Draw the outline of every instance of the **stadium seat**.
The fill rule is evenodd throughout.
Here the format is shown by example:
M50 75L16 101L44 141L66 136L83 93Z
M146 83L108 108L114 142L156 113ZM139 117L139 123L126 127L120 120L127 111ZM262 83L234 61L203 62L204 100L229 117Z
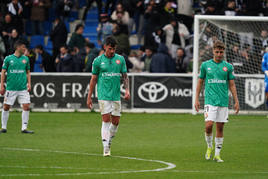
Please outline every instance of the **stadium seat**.
M50 32L52 28L52 23L49 21L44 21L43 25L44 29L44 35L48 35Z
M91 33L96 34L97 34L97 29L96 31L97 26L85 26L84 30L84 34L93 34Z
M32 48L36 48L34 47L38 45L43 45L44 47L44 36L40 35L34 35L32 36L31 37L30 42L30 46L31 50Z
M32 24L31 26L31 21L29 20L27 20L25 26L25 31L26 35L32 35L32 26L31 28Z
M70 33L70 25L68 21L64 21L66 28L68 33Z

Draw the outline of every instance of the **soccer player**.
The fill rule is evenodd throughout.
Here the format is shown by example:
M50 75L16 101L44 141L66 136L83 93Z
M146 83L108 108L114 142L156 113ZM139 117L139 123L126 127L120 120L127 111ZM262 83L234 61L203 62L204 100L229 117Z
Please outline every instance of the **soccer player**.
M14 54L7 56L4 61L2 68L1 77L1 85L0 94L4 96L4 103L1 116L2 124L2 128L0 131L0 133L7 133L7 125L9 114L9 109L14 103L17 97L19 103L22 104L22 124L21 133L32 134L35 132L27 130L28 123L29 119L30 101L30 97L29 92L31 89L30 62L29 64L29 58L23 55L26 49L25 43L19 40L15 42L14 47L15 50ZM4 83L6 77L6 89Z
M265 88L266 104L268 108L268 47L266 47L264 55L262 61L262 71L264 72L265 76L265 82L264 80L265 84Z
M124 97L126 100L130 99L129 84L129 80L127 75L127 71L126 64L124 57L117 54L115 52L117 44L116 40L110 36L105 39L104 47L105 53L101 55L94 59L92 67L92 74L87 100L87 104L88 108L92 109L92 99L91 97L96 84L97 84L98 100L99 105L102 118L102 125L101 132L103 147L103 156L111 156L111 142L117 131L120 118L121 105L120 98L120 78L122 73L123 83L126 91Z
M234 80L235 78L233 72L233 66L227 62L223 60L224 56L225 46L221 41L216 41L213 46L213 59L207 61L202 63L200 71L200 74L196 90L195 108L198 113L200 108L199 97L202 85L205 80L205 104L204 108L205 126L205 138L208 146L207 151L205 157L208 161L210 159L213 147L213 137L212 130L214 122L216 123L215 151L215 154L213 160L216 160L218 162L223 162L220 156L220 152L223 144L223 131L224 125L228 120L228 106L229 102L228 91L229 88L233 96L235 102L234 107L236 114L239 112L239 103L235 84Z

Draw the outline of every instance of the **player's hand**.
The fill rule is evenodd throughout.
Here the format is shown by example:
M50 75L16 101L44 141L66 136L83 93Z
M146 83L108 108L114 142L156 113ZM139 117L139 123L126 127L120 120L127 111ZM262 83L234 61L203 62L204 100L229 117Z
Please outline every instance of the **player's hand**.
M27 84L27 91L30 92L31 90L31 85L29 84Z
M266 76L268 77L268 71L265 71Z
M126 90L124 98L125 100L129 100L130 99L130 95L129 90Z
M195 105L194 105L197 112L199 112L200 107L200 103L199 100L196 100L195 103Z
M235 112L235 114L238 114L240 109L239 102L235 102L234 106Z
M87 105L89 109L92 109L92 99L91 98L87 98Z
M1 88L0 93L2 95L6 94L5 93L5 88Z

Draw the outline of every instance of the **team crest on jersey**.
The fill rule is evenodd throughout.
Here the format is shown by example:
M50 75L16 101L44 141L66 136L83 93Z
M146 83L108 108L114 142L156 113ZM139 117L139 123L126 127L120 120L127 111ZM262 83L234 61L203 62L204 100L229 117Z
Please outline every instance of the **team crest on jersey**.
M26 64L26 60L24 60L26 59L22 60L22 63Z
M227 67L223 67L223 71L227 72L226 71L228 70Z
M119 64L121 63L120 60L116 60L116 63Z

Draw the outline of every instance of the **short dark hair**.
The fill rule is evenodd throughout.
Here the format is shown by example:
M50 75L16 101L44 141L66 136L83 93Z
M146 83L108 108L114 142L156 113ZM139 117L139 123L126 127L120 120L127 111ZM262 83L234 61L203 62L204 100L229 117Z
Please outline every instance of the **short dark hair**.
M117 44L117 42L115 38L111 36L108 36L105 40L105 45L110 45L111 47L115 47Z
M35 48L40 50L43 51L44 49L42 45L40 44L35 47Z
M80 28L82 27L83 28L85 27L81 24L78 24L75 28L75 32Z
M214 49L218 48L219 49L223 49L224 51L225 47L225 46L223 42L221 41L216 41L215 43L214 41L213 48Z
M95 44L90 42L88 44L87 42L85 46L91 49L95 48Z
M16 48L22 45L25 45L26 47L26 43L25 42L21 40L17 40L14 44L14 49L18 49Z

